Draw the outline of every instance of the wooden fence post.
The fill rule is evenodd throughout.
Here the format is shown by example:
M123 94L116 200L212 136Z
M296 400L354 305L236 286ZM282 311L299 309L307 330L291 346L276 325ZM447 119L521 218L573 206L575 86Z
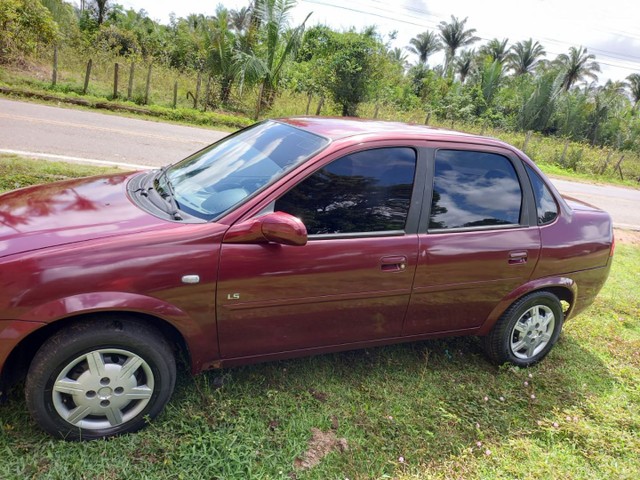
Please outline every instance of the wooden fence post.
M527 147L530 141L532 135L532 131L530 130L529 129L526 133L524 142L522 150L525 154L526 153Z
M318 104L315 115L318 116L320 115L322 108L324 104L324 96L321 96L321 97Z
M54 47L53 57L53 61L52 82L52 86L56 86L57 82L58 72L58 47L56 44Z
M113 96L113 100L117 99L118 95L118 91L119 73L119 64L116 62L114 66L114 77Z
M152 69L152 63L149 64L149 65L147 77L146 82L145 93L144 104L148 106L149 100L150 88Z
M430 120L431 116L431 112L428 112L425 118L424 124L427 125L429 125Z
M173 95L173 108L175 109L177 105L177 101L178 85L178 81L176 80L174 84Z
M92 68L92 59L89 59L87 63L86 71L83 90L83 95L87 94L88 87L90 79L90 76Z
M197 78L195 95L193 98L193 103L194 101L193 107L194 109L198 109L197 108L201 86L201 73L202 72L198 71Z
M135 64L132 60L130 67L127 95L127 100L131 100L132 98L133 92L133 88L135 69Z
M379 110L379 104L376 103L374 111L374 114L373 118L376 119L378 118Z
M305 115L309 115L310 104L311 104L312 99L313 95L312 93L308 93L308 99L307 101Z
M614 173L617 169L618 170L622 181L624 178L622 170L621 165L626 155L622 154L619 160L614 168Z
M210 92L212 77L208 76L205 92L204 102L203 111L206 112L208 107L210 96Z

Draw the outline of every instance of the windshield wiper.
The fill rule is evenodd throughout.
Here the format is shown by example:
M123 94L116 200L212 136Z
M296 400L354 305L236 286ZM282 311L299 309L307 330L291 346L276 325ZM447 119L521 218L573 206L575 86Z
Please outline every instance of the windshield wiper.
M160 174L156 178L154 184L156 181L156 189L162 198L168 203L170 208L169 215L175 220L184 220L179 210L179 207L175 198L175 191L167 175L168 167L160 167ZM159 180L164 176L166 190L160 186Z

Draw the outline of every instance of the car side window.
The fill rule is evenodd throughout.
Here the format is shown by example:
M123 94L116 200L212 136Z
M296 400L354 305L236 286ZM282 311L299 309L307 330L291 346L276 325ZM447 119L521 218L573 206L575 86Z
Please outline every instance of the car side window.
M304 223L310 235L399 231L404 230L407 219L413 187L417 155L415 149L404 147L374 149L355 153L339 158L314 173L285 194L275 202L274 210L289 213L300 218Z
M431 208L429 226L430 230L516 225L520 224L520 214L522 206L522 190L514 167L508 158L498 154L471 151L437 150L435 158L435 167Z
M551 192L542 179L529 165L525 164L525 167L533 188L536 203L537 215L537 221L538 225L542 225L550 223L558 216L558 207Z

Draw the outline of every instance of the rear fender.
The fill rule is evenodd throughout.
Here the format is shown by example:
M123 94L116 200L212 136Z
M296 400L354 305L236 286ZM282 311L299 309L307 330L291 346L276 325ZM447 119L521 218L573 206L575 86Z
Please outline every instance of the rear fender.
M502 299L489 315L478 331L476 335L484 335L488 334L504 312L518 299L532 292L552 288L562 288L570 291L573 299L577 297L577 283L570 278L558 276L559 277L547 277L533 280L517 288ZM571 313L567 311L567 316Z

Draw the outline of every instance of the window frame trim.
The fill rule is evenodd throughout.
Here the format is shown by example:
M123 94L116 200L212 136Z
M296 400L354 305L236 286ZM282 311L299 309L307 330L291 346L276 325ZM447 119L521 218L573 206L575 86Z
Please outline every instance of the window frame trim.
M300 175L289 178L285 185L270 197L270 201L253 216L257 216L266 211L274 211L275 203L278 199L320 170L333 162L350 155L366 151L388 148L409 148L415 151L416 157L416 166L414 174L413 188L404 230L395 230L368 232L360 232L321 234L309 234L308 241L350 239L399 237L418 233L419 222L423 209L424 190L427 182L426 171L427 165L424 145L424 141L390 140L361 143L335 151L316 161Z
M533 226L537 227L537 212L531 183L521 158L514 152L505 148L475 143L445 142L432 142L427 151L427 176L423 201L424 206L419 225L419 232L435 235L449 233L506 230L526 228ZM435 163L437 152L441 150L475 152L499 155L506 158L514 168L522 193L522 201L518 224L463 227L435 229L428 227L431 215L431 203L434 190L435 174Z

